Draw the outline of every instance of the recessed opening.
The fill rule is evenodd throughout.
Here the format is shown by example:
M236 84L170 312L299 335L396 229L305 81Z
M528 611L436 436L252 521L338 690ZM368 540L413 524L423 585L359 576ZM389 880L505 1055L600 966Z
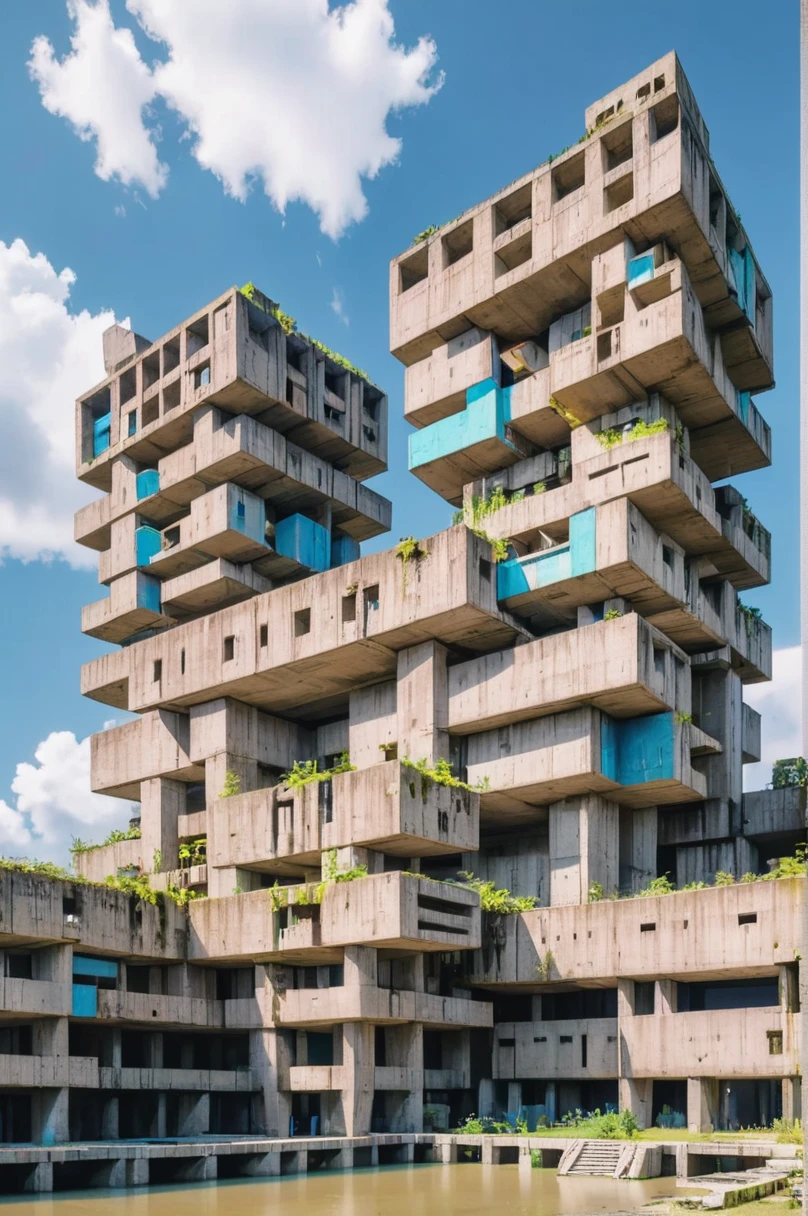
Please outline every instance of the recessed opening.
M651 87L650 83L645 83L637 89L636 96L636 100L643 101L649 97L651 92Z
M471 253L473 248L473 221L470 219L445 235L442 240L444 267L448 267Z
M665 88L665 78L664 74L654 78L654 93L661 91Z
M491 563L488 559L482 558L479 561L479 571L481 580L490 584L491 581L492 567Z
M335 367L326 363L324 377L325 388L337 397L344 402L346 394L347 373L337 371Z
M600 315L599 328L611 327L623 321L625 313L625 283L619 283L597 295L597 304Z
M162 660L158 659L153 661L153 682L157 682L161 681L162 675Z
M137 433L137 410L132 410L127 417L127 436L131 437Z
M159 419L159 396L156 395L143 402L142 411L142 424L145 428Z
M400 292L404 293L428 277L428 250L425 242L417 251L399 263L400 283Z
M679 105L677 96L673 94L654 105L650 112L650 142L654 143L673 132L678 127L679 119Z
M180 657L180 670L181 674L185 674L186 658L186 651L182 647Z
M262 624L259 629L259 647L264 648L268 646L268 624Z
M356 604L357 598L355 592L342 597L341 618L343 623L350 623L355 621L356 617Z
M570 1035L560 1035L559 1040L561 1044L571 1044L574 1038Z
M143 387L144 391L157 382L160 378L160 354L158 350L146 356L145 356L142 362Z
M180 362L180 344L179 335L166 341L162 348L162 375L164 376L178 367Z
M754 913L738 914L738 925L757 924L757 914L753 912Z
M613 116L615 112L615 107L612 105L596 116L595 126L598 127L604 123L605 121ZM618 110L622 105L622 101L618 105Z
M136 393L136 367L131 367L122 373L119 379L118 385L119 389L119 404L123 405L134 397Z
M609 213L622 206L633 199L634 191L633 173L628 173L604 189L604 213Z
M602 137L601 142L603 157L603 167L607 172L632 159L633 153L633 123L628 119L615 129L607 130Z
M172 548L179 544L181 535L181 530L179 524L165 530L162 535L162 548L164 551Z
M532 256L532 230L528 230L509 243L501 247L495 255L495 275L499 276L529 261Z
M234 659L235 641L234 635L229 635L223 639L223 661L227 662Z
M583 186L585 182L585 157L583 151L560 164L552 170L552 187L554 200L559 201Z
M163 391L163 412L166 413L179 406L181 402L181 381L178 379L171 384L165 387Z
M644 933L647 932L652 932L656 931L656 922L646 922L640 924L640 931Z
M532 216L532 184L529 182L499 201L494 207L495 236L498 236Z
M655 1004L655 985L653 981L647 981L641 982L635 981L634 986L634 1016L648 1016L654 1014Z
M190 357L206 347L209 341L209 326L207 313L189 325L186 331L186 359Z
M398 746L397 742L392 742L381 745L381 749L383 756L385 762L396 760L398 759Z
M782 1031L767 1031L768 1049L770 1055L779 1055L783 1054L783 1036Z
M366 381L361 381L362 387L362 403L363 413L373 422L378 422L380 406L383 395L380 391Z
M311 628L311 608L306 608L294 612L294 635L298 637L309 633Z
M611 357L612 351L612 337L613 329L597 335L597 356L598 362L605 360Z
M211 373L210 372L210 363L208 362L195 369L194 374L194 388L197 390L204 387L208 387L210 384Z
M662 547L662 551L663 563L673 569L674 561L674 551L670 546L663 544Z

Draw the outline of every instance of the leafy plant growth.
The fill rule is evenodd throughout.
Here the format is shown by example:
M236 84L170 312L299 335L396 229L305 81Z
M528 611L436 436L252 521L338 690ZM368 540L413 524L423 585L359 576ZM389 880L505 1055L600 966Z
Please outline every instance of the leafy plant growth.
M415 761L405 755L399 762L404 766L415 770L428 779L438 784L475 792L482 792L488 789L490 784L488 778L483 778L480 782L473 786L459 779L454 773L452 763L443 757L437 759L434 766L430 767L426 759Z
M608 450L624 442L631 442L657 434L665 432L669 429L667 419L659 418L650 423L643 420L638 420L627 430L621 428L613 427L595 433L595 437L602 447Z
M476 891L480 897L480 904L483 911L507 915L527 911L537 906L538 900L536 896L515 896L507 889L498 889L492 881L479 878L469 871L462 871L461 875L464 881L458 885Z
M295 790L313 782L321 782L331 780L334 775L355 770L356 766L350 762L349 752L341 753L336 763L330 768L320 770L317 760L295 761L291 770L282 776L282 780L288 789Z
M218 797L225 798L238 795L241 791L241 778L234 770L228 770L226 773L224 786Z
M74 837L69 850L74 856L88 852L123 841L141 838L141 829L139 825L134 825L126 829L113 829L101 844L87 842L78 837Z

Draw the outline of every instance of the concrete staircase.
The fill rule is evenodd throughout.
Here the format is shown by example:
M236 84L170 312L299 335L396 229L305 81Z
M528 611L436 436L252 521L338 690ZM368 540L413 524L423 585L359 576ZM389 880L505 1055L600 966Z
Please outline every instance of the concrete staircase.
M565 1150L558 1167L558 1175L605 1176L615 1176L625 1147L624 1143L620 1141L594 1140L582 1140Z

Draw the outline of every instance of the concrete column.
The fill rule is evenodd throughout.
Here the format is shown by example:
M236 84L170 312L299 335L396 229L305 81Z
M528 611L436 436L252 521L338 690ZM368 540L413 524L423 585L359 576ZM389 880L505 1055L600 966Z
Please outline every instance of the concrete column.
M619 812L619 886L621 891L635 893L644 889L657 874L658 809L653 807L641 810L621 808Z
M718 1126L719 1094L719 1082L712 1078L687 1078L687 1122L689 1132L712 1132Z
M142 859L147 871L162 872L178 868L178 815L184 813L186 804L186 787L184 783L163 778L153 778L141 782L141 807Z
M158 1094L156 1138L161 1139L166 1138L166 1093L162 1092Z
M801 1077L783 1077L782 1082L782 1118L789 1120L801 1119L802 1108L801 1093Z
M343 1025L343 1070L346 1077L346 1086L342 1093L345 1133L348 1137L369 1134L374 1090L375 1027L369 1023L351 1022Z
M651 1125L652 1115L653 1080L649 1078L641 1078L619 1077L619 1106L621 1110L630 1110L643 1130Z
M605 895L615 889L619 881L619 808L594 794L551 804L549 814L550 896L551 907L588 903L590 885L599 883Z
M480 1117L494 1117L494 1084L493 1079L486 1078L479 1081L478 1090L477 1112Z
M398 754L416 760L426 759L433 764L440 757L448 758L449 741L448 732L448 689L446 659L448 651L437 642L429 641L399 652L397 659L397 710Z
M51 1058L53 1062L55 1081L67 1083L69 1079L69 1022L67 1017L35 1019L32 1025L32 1042L33 1054Z
M215 801L225 790L229 772L235 774L240 784L240 792L245 793L257 787L257 762L229 752L219 752L205 760L206 803L208 812L207 853L208 858L217 856L216 832L221 830L221 822L214 809ZM234 867L215 867L208 863L208 894L212 897L230 896L236 891L246 892L260 888L260 874Z
M288 1135L291 1110L291 1094L280 1092L278 1086L279 1077L285 1073L292 1064L291 1048L281 1032L263 1029L250 1031L250 1067L253 1076L261 1086L262 1100L262 1110L256 1120L265 1136L284 1137Z
M140 1157L126 1160L126 1180L125 1185L128 1187L148 1185L149 1179L149 1164L147 1159Z
M548 1081L545 1087L545 1100L544 1104L546 1108L547 1116L551 1123L555 1122L557 1117L557 1105L558 1099L556 1081Z
M53 1164L49 1162L41 1162L34 1165L24 1184L23 1189L25 1193L44 1193L53 1191Z
M43 1089L35 1091L32 1098L32 1135L34 1143L48 1146L69 1140L69 1089L64 1087L57 1089Z
M114 1141L119 1139L119 1107L120 1101L117 1094L104 1094L101 1123L101 1139ZM123 1181L120 1185L126 1185Z
M507 1107L508 1113L518 1113L522 1103L522 1087L520 1082L516 1081L510 1081L508 1085Z
M377 984L377 950L373 948L360 946L346 946L344 952L344 988L361 988L366 987L375 988Z
M436 1151L442 1164L448 1165L457 1163L458 1157L458 1146L456 1142L446 1142L444 1141L436 1145Z
M279 1152L269 1152L262 1154L245 1158L244 1173L249 1176L262 1177L275 1177L280 1175L281 1163L281 1157Z
M208 1134L210 1126L210 1093L188 1093L179 1095L178 1136L195 1136Z
M676 982L671 980L657 980L655 991L655 1013L665 1015L676 1013L678 1009L678 1003L677 999L678 991Z

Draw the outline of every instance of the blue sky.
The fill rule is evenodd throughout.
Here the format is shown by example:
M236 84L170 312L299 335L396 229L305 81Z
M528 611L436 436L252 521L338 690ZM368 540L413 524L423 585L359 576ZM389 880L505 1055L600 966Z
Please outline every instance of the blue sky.
M156 152L169 177L156 198L141 184L96 175L97 141L79 139L69 120L48 111L26 65L36 36L49 38L57 66L70 49L72 23L64 0L38 0L37 4L5 5L0 20L0 146L4 171L0 198L0 243L20 239L59 274L68 266L76 276L64 305L70 313L113 313L153 339L226 288L252 279L314 334L364 367L390 393L390 472L371 484L394 501L392 541L405 534L425 535L447 525L450 509L406 472L406 430L402 417L403 370L387 352L387 262L429 223L441 224L579 137L585 106L672 48L678 51L707 123L716 165L745 223L775 296L776 388L756 402L772 427L775 467L740 479L741 490L773 535L773 586L748 596L774 627L776 648L793 648L798 640L798 342L798 7L795 0L773 4L685 1L662 8L631 0L610 7L584 0L576 6L516 1L495 8L481 0L389 0L397 44L410 50L427 34L434 41L442 86L421 104L406 104L386 117L386 131L402 141L398 159L361 183L369 210L334 240L321 230L321 216L303 202L291 202L281 216L257 183L242 202L227 195L218 177L194 160L184 121L158 97L148 120L161 130ZM15 806L10 784L20 763L33 763L35 750L53 732L72 732L80 739L101 727L111 712L79 696L79 665L104 647L79 633L80 606L101 596L93 571L35 558L53 535L78 502L52 490L37 540L14 543L29 528L37 446L19 422L27 381L20 375L14 399L0 383L0 492L15 508L5 526L0 500L0 550L34 557L26 563L7 555L0 569L5 628L0 635L5 713L0 745L0 798ZM269 110L305 174L331 162L316 145L341 105L340 95L306 64L306 41L284 29L286 63L305 85L276 94ZM132 12L149 13L154 0L109 0L112 22L131 32L145 63L167 58L166 44L148 39ZM58 779L29 773L18 780L17 810L58 817ZM51 377L50 427L72 424L72 387L59 399L60 372ZM223 11L235 13L288 7L288 0L229 0ZM243 131L256 124L260 98L244 96ZM231 60L220 66L233 74L232 104L237 105L239 64ZM222 8L222 0L193 0L187 11ZM336 165L333 195L351 194ZM324 7L324 0L298 0L298 13ZM379 72L366 86L375 94L387 87ZM363 134L358 122L349 160ZM0 850L10 850L0 826ZM31 399L42 386L34 375Z

